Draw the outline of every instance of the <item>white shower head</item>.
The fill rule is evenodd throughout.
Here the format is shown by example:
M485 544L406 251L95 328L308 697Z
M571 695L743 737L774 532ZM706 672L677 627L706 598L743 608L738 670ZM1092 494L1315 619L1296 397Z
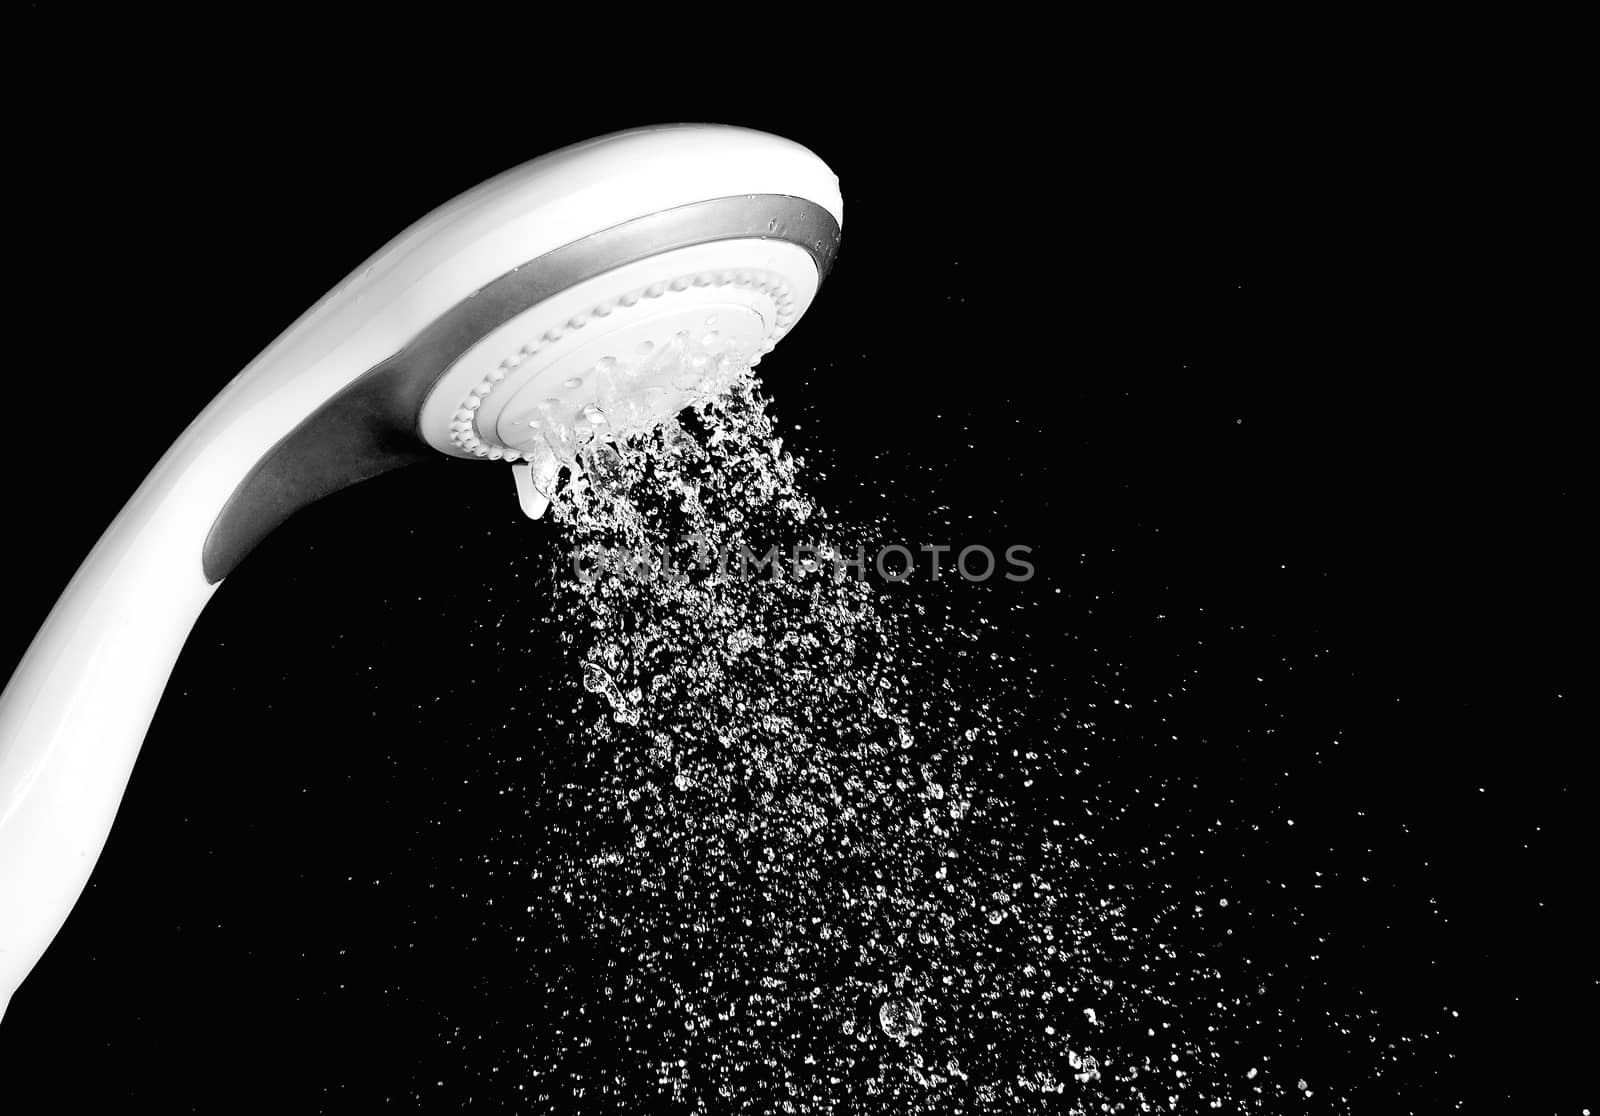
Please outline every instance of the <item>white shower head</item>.
M691 382L706 357L754 364L789 332L808 308L837 251L843 210L836 177L814 154L790 141L742 128L676 125L626 132L570 147L501 175L442 207L401 235L264 354L258 365L287 343L299 349L361 321L359 353L348 337L337 358L308 367L308 392L282 404L296 424L272 444L240 448L253 462L206 538L203 558L208 579L219 580L270 530L300 506L349 483L438 452L457 457L547 466L599 408L615 433L655 423L683 405L699 385Z
M658 422L708 387L704 376L720 362L753 363L780 341L806 311L838 248L842 207L836 178L816 156L793 142L742 128L681 124L630 131L575 145L502 174L438 209L393 240L294 324L218 395L162 458L81 565L0 695L0 1011L49 943L79 895L106 839L140 745L182 644L217 583L274 527L305 504L364 478L435 455L514 463L526 511L540 511L552 461L601 419L614 437Z

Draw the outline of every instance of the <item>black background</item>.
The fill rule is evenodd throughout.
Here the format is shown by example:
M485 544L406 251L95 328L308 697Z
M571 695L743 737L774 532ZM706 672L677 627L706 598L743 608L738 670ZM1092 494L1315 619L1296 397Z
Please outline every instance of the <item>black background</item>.
M1099 744L1088 798L1192 814L1195 830L1228 818L1194 872L1266 898L1291 886L1297 926L1327 937L1327 959L1282 1008L1316 1015L1351 987L1427 1049L1386 1083L1406 1111L1575 1111L1595 1029L1589 740L1572 726L1589 639L1585 417L1570 382L1584 369L1552 341L1578 300L1561 280L1561 143L1475 96L1290 98L1273 84L1208 101L1191 84L1158 94L1112 83L1094 97L1043 76L927 72L868 93L845 63L761 98L676 76L635 97L626 81L527 73L520 98L434 80L378 80L282 55L269 67L165 67L107 45L89 54L52 27L14 78L9 144L11 313L4 455L9 581L0 657L13 664L82 556L144 474L206 400L321 294L413 219L498 170L589 135L667 119L712 120L773 130L810 146L840 174L846 199L844 250L811 315L762 370L796 446L825 468L815 484L840 511L889 512L907 540L1031 544L1040 576L1026 587L975 589L961 604L1051 671L1069 708L1116 694L1134 706L1186 684L1169 729L1131 717ZM518 685L539 679L539 648L526 646L535 541L500 467L440 460L358 486L296 516L221 586L180 659L91 886L0 1026L6 1112L144 1100L164 1110L451 1108L482 1092L439 1035L494 1029L493 964L475 945L475 791L518 742L506 710ZM1268 926L1249 939L1261 951L1298 942Z

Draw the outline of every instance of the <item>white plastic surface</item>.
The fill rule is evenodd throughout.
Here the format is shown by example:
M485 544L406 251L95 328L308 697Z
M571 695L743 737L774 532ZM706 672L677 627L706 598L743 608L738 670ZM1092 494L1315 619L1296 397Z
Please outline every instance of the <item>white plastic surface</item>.
M820 284L815 263L805 249L779 240L729 239L672 250L616 268L575 285L521 313L482 338L448 368L421 407L421 434L437 450L459 456L501 456L528 449L523 418L530 405L546 400L570 416L592 401L607 406L605 376L597 373L600 362L627 363L636 359L641 345L659 351L681 330L699 339L708 332L741 342L747 358L756 359L780 340L807 311ZM456 427L470 421L471 442L461 442ZM543 338L553 326L561 333L555 342ZM669 414L683 404L680 398L664 409Z
M111 826L143 738L178 653L212 590L203 577L200 557L205 536L230 493L262 455L316 408L462 299L510 269L585 234L674 206L745 193L779 193L807 198L842 218L837 180L813 154L787 140L741 129L694 125L644 129L591 141L515 168L446 204L389 243L293 325L218 395L164 456L80 567L0 695L0 1013L64 921L89 877ZM201 352L176 354L184 360L205 361Z

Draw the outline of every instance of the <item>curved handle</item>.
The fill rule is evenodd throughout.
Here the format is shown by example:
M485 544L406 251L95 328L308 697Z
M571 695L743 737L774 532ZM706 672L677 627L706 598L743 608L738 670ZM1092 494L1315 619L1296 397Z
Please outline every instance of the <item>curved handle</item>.
M214 588L203 578L199 549L220 505L194 500L164 462L148 478L82 564L32 642L0 699L0 1013L66 918L87 880L108 834L148 726L183 643Z

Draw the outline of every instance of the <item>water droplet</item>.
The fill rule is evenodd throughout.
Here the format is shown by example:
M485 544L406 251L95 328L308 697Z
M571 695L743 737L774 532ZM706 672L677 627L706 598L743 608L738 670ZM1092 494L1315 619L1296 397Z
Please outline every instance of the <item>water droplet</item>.
M882 1004L879 1011L880 1026L885 1034L903 1044L910 1038L921 1033L922 1027L922 1013L920 1005L914 1001L899 999L890 999Z

